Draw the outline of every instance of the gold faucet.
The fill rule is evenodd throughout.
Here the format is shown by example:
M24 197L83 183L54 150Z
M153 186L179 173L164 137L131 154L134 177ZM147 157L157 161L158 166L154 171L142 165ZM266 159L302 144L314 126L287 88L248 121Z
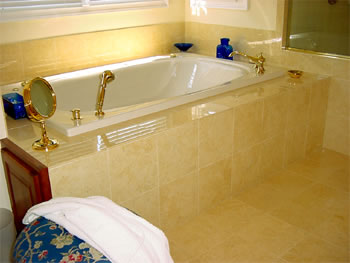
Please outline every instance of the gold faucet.
M107 70L103 72L100 77L101 77L101 82L99 88L99 93L97 102L96 106L96 110L95 115L99 117L102 117L104 114L103 109L102 111L104 101L106 85L115 79L115 75L109 70Z
M266 59L263 57L262 53L256 57L250 56L241 52L237 51L233 51L233 52L229 54L229 57L233 57L235 55L240 55L248 58L250 61L251 62L255 64L254 68L255 68L257 74L264 74L265 70L264 67L264 63Z

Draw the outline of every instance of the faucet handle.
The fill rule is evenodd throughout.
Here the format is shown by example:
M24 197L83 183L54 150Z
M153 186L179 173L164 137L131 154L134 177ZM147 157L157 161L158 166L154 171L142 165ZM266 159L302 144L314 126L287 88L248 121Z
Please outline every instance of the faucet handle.
M266 60L262 53L262 52L258 55L257 56L259 64L260 63L264 63Z

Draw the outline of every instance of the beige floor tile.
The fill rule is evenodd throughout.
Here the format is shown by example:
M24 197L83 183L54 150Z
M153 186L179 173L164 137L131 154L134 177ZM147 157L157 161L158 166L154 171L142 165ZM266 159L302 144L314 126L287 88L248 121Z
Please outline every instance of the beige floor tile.
M202 211L188 223L175 226L166 232L175 262L188 263L272 263L311 262L319 263L348 262L349 242L349 207L348 192L344 191L348 178L346 167L348 160L343 155L330 151L326 151L312 154L311 159L304 160L288 166L288 170L283 170L270 175L260 184L245 190L234 198L223 201L215 206Z
M277 190L282 191L284 196L294 197L312 185L312 181L304 177L300 176L293 172L283 170L272 176L263 182L268 185L269 185Z
M321 167L331 167L344 168L342 167L349 169L350 165L350 160L349 156L330 150L325 149L320 152L316 152L312 154L310 154L307 158L315 162Z
M320 184L316 184L311 187L302 193L294 199L295 202L307 208L317 207L317 208L326 210L332 214L336 214L340 216L344 216L348 215L349 211L349 197L347 192L341 191L337 191L336 189Z
M242 236L242 238L250 243L254 249L258 247L263 250L267 253L270 253L276 256L281 256L287 251L304 238L305 232L300 229L285 222L281 220L275 218L267 214L263 214L258 216L250 223L245 227L247 228L245 236Z
M307 160L298 161L291 164L286 167L287 170L292 171L298 174L298 175L306 177L313 181L318 182L322 182L325 178L329 177L332 172L334 172L335 168L336 167L324 167L320 166L320 164L312 160L307 159Z
M303 229L307 231L311 231L317 226L321 225L327 219L329 215L325 214L325 211L320 209L314 208L306 208L299 204L291 201L292 202L287 202L282 206L270 212L271 215L280 219L290 224Z
M241 193L236 198L258 209L265 211L270 211L284 205L284 203L290 200L290 197L283 194L284 193L267 184L261 184Z
M211 248L208 252L199 257L189 262L194 263L242 263L262 262L269 263L278 262L277 257L268 252L267 252L254 244L234 235L231 239L216 246Z
M333 244L344 248L349 247L349 216L342 216L325 213L326 217L321 223L313 226L311 230L314 235L319 237L323 240L327 241Z
M319 263L348 262L349 258L347 249L331 245L317 238L309 236L300 242L293 248L285 254L282 258L290 262L312 262Z
M340 168L331 173L330 174L328 177L325 178L320 182L328 186L333 187L338 190L349 192L349 182L350 174L349 169L344 168Z

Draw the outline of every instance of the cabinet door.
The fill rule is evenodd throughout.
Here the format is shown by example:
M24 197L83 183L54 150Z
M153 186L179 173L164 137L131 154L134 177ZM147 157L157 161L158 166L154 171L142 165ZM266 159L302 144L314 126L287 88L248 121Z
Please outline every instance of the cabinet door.
M15 225L18 232L23 228L22 219L29 208L38 203L49 200L51 196L50 184L48 179L47 168L39 171L29 163L25 162L12 152L6 148L1 150L5 173L14 217Z

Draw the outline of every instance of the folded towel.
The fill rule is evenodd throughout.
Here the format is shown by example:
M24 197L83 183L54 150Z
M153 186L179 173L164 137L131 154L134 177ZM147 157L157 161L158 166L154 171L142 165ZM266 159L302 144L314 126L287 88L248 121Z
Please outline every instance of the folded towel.
M126 209L117 205L107 198L99 196L94 197L82 198L72 198L68 197L60 198L55 198L51 200L37 205L29 209L23 220L23 224L28 224L40 216L42 216L64 227L67 231L85 241L105 255L110 261L118 263L173 263L169 250L168 240L162 231L145 220Z

